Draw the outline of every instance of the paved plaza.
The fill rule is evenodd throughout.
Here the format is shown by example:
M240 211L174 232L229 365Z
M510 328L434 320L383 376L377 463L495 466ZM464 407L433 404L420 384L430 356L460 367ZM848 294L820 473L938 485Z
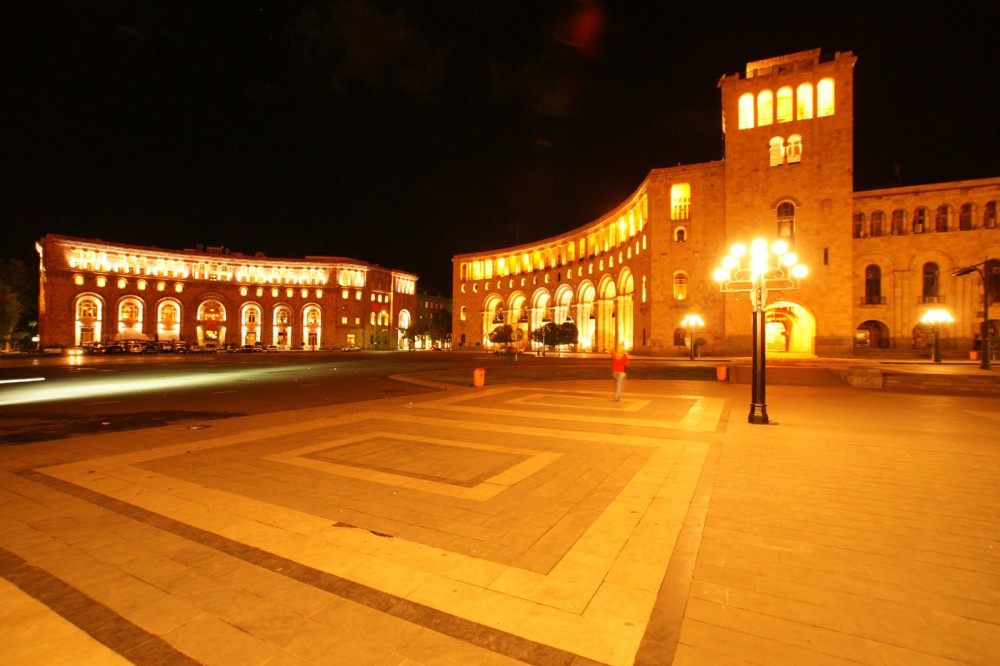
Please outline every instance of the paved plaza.
M452 389L416 396L0 448L0 662L7 664L555 664L578 665L831 664L996 664L1000 659L1000 398L924 395L834 386L772 386L767 395L772 425L748 425L749 386L705 381L631 380L621 403L612 401L610 378Z

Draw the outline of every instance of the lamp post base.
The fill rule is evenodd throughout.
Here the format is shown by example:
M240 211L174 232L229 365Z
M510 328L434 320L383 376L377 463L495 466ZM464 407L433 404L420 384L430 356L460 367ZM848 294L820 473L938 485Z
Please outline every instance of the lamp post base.
M755 424L769 424L769 419L766 410L766 404L762 404L752 403L750 409L748 419L748 423Z

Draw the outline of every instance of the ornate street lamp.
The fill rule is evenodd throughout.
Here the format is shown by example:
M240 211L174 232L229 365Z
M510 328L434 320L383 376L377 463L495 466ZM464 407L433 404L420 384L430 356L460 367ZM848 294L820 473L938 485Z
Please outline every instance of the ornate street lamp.
M943 324L949 324L954 322L954 319L948 311L943 309L929 309L921 318L921 323L931 326L933 339L932 352L932 361L938 363L942 360L940 358L939 337L939 327Z
M976 272L980 275L983 285L983 317L980 330L980 368L988 371L991 367L991 355L989 315L989 290L987 282L986 269L989 259L983 262L954 270L953 276L958 277L967 275Z
M753 377L752 398L748 420L751 424L769 424L766 408L765 308L768 288L785 290L798 289L800 280L808 274L807 266L798 263L797 255L789 251L787 242L779 240L768 246L766 239L758 238L752 242L749 249L742 243L732 245L731 253L722 260L722 267L716 269L713 275L722 292L749 292L752 308L752 371Z
M687 314L681 323L681 326L687 330L690 350L690 359L695 360L695 354L694 329L704 327L704 322L700 316L696 314Z

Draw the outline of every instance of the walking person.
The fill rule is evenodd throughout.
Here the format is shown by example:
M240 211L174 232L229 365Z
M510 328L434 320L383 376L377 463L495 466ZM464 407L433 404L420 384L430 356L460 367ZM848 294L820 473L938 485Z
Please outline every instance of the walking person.
M626 375L626 367L630 362L629 358L622 343L618 343L612 354L612 371L615 382L615 391L614 400L619 402L624 387Z

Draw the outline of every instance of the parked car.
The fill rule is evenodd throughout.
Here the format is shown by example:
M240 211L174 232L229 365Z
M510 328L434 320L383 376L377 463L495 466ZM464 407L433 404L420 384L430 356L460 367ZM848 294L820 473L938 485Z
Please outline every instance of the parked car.
M275 352L279 351L279 348L275 345L268 345L265 349L265 351L270 352Z
M360 347L359 347L355 345L346 345L341 348L341 351L346 351L351 352L356 351L360 351Z

